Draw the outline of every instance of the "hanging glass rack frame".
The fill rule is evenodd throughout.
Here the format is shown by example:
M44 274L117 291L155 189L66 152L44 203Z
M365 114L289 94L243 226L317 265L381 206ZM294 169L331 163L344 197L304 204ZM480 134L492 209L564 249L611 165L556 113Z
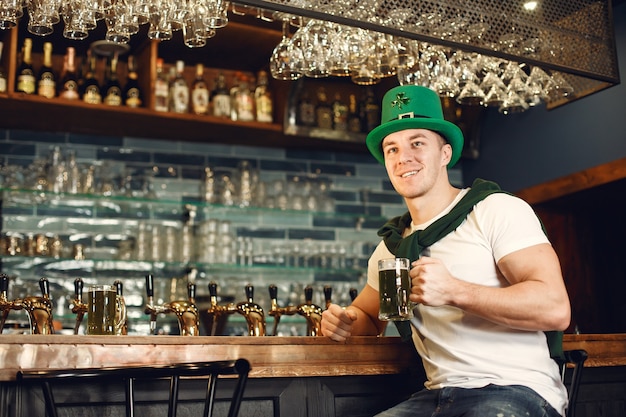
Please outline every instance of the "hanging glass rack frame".
M547 108L553 108L620 83L613 26L611 1L571 0L537 0L535 10L527 10L524 6L527 1L475 0L447 0L443 1L403 0L342 0L338 1L322 0L237 0L238 4L312 19L323 20L373 31L499 58L544 69L553 74L560 74L573 88L574 92L566 96L553 98L547 101Z

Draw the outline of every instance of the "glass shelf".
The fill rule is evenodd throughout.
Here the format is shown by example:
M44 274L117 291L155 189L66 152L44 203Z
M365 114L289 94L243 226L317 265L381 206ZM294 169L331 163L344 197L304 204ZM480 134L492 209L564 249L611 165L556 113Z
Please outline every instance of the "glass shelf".
M52 273L62 273L66 276L81 276L81 274L97 271L102 274L121 275L131 275L135 276L139 273L143 274L155 271L183 271L195 268L199 271L207 274L220 273L245 274L257 274L270 273L276 275L290 275L297 279L297 274L307 275L307 273L336 275L343 274L349 274L353 276L362 272L360 268L328 268L297 266L273 265L210 264L198 262L163 262L103 259L89 259L77 260L69 258L58 258L2 255L0 259L5 268L22 271L40 272L44 275Z
M135 214L142 208L152 208L152 210L167 210L172 214L183 215L185 210L194 208L200 213L216 215L235 215L240 214L248 216L260 214L287 216L312 215L316 217L326 217L352 219L359 217L354 214L336 212L267 208L269 207L226 205L209 203L200 201L198 197L190 196L185 196L180 199L153 199L136 196L81 194L58 193L47 191L41 191L19 188L0 188L4 201L3 210L20 209L36 210L40 208L47 209L59 209L64 208L70 211L77 211L84 216L89 209L107 209L119 215L124 214L124 210L131 210L135 213L127 212L129 216ZM387 219L381 216L363 215L369 220L377 220L386 221Z

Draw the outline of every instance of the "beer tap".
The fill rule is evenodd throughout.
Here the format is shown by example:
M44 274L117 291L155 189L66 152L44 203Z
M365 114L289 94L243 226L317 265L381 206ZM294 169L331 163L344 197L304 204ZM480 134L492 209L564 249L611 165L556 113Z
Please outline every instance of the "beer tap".
M8 299L7 295L9 283L9 277L5 274L0 274L0 310L2 314L0 318L0 333L2 333L7 318L12 306L12 304Z
M214 282L210 282L208 286L210 298L210 302L211 306L207 311L208 315L212 319L210 335L215 337L217 326L220 321L222 316L232 314L237 311L235 305L231 303L222 306L218 305L217 290L217 284Z
M146 275L146 290L148 299L144 309L145 313L150 315L150 330L151 334L155 334L156 324L156 319L158 314L166 314L171 313L175 314L178 320L180 334L183 336L195 336L199 335L199 313L195 301L195 284L188 282L188 300L178 300L160 305L154 305L154 279L152 274Z
M53 318L52 313L52 303L49 296L49 283L46 277L42 277L39 281L39 285L43 296L28 296L24 298L11 301L7 299L8 286L9 280L7 275L3 274L0 278L0 305L2 309L2 321L0 331L4 324L10 310L25 310L29 319L31 334L54 334Z
M282 308L278 306L277 297L277 293L278 291L277 286L273 284L269 286L269 293L271 301L271 308L268 314L274 318L274 322L272 334L273 336L277 336L277 328L282 315L288 315L288 316L297 314L298 312L297 307L289 305Z
M74 282L75 296L74 301L73 299L72 313L76 314L76 322L74 328L74 334L77 335L85 313L87 313L88 309L87 303L84 303L82 298L83 292L83 280L80 278L76 278Z
M325 300L326 306L327 310L332 302L332 287L328 286L324 287ZM350 288L349 291L350 300L352 301L356 298L358 294L358 290L355 288Z
M332 287L328 285L325 285L323 289L325 300L325 307L327 310L332 302Z
M128 335L128 326L127 311L125 301L123 295L123 284L121 280L116 280L114 283L116 290L117 295L116 298L116 307L115 330L115 335Z
M248 336L265 336L266 328L264 312L261 306L253 301L254 286L248 284L245 288L247 301L241 302L236 305L236 310L239 314L243 315L246 320L248 327Z
M247 323L249 336L264 336L266 331L265 319L262 307L253 301L253 295L254 289L252 285L248 284L245 288L247 301L237 303L236 305L232 303L223 306L219 306L217 302L217 285L214 281L209 284L209 290L211 307L206 311L213 320L212 324L211 335L215 335L216 325L219 321L221 315L228 314L238 313L244 316Z
M307 336L317 336L321 334L321 330L322 308L312 303L313 288L310 285L304 288L305 296L305 303L301 304L297 307L298 314L302 315L307 320Z

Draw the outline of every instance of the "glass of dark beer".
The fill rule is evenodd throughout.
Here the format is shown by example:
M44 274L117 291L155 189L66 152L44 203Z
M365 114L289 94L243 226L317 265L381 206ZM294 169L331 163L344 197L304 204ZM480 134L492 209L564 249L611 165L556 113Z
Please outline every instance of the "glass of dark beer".
M379 289L380 305L378 319L385 321L397 321L408 320L413 317L413 309L409 297L411 286L409 275L410 264L410 260L406 258L387 258L378 261L379 279Z

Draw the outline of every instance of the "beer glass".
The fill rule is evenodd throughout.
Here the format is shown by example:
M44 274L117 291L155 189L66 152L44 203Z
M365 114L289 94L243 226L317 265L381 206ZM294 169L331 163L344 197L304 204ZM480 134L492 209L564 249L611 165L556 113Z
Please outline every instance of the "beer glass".
M409 297L411 286L411 282L409 276L410 260L406 258L387 258L378 261L379 279L379 291L380 305L378 319L385 321L399 321L408 320L413 317L413 310Z
M88 320L87 335L115 335L116 312L117 294L115 286L109 285L93 285L88 287Z

